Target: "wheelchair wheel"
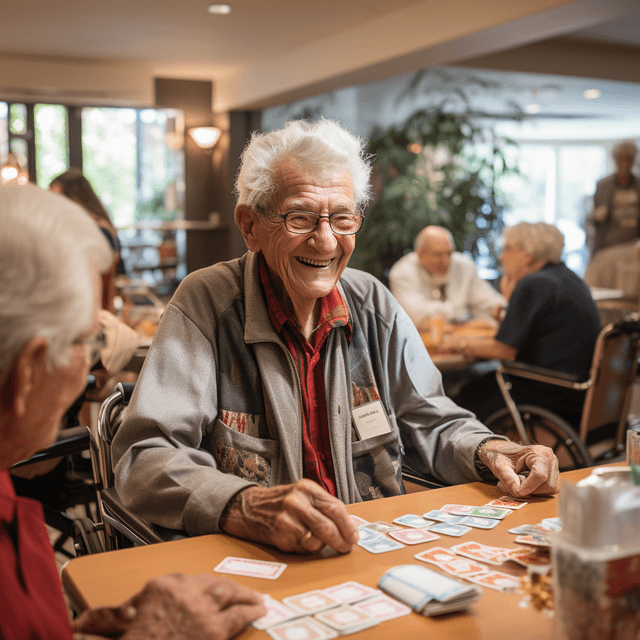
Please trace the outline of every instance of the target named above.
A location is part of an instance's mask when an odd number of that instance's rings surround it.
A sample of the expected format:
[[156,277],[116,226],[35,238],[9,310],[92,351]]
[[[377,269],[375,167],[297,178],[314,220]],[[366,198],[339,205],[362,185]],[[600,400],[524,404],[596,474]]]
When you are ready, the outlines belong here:
[[104,548],[102,541],[96,528],[91,519],[86,517],[73,520],[73,531],[74,545],[77,555],[79,556],[103,552]]
[[[566,421],[556,414],[540,407],[525,405],[518,405],[525,430],[532,443],[547,446],[553,450],[559,461],[560,472],[592,466],[594,463],[586,446],[575,431]],[[495,434],[504,435],[516,443],[521,440],[513,420],[506,407],[493,414],[483,422]]]

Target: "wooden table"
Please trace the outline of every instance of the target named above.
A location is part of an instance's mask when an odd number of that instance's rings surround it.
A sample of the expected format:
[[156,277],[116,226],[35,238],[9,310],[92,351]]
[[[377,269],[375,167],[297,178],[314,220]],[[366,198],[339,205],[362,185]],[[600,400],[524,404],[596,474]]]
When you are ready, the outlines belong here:
[[[217,575],[229,578],[280,600],[284,597],[353,580],[374,587],[387,568],[415,562],[414,554],[434,546],[449,547],[460,542],[473,540],[500,547],[515,548],[514,535],[507,530],[521,524],[533,524],[557,515],[557,497],[534,499],[525,507],[511,514],[492,530],[475,529],[461,538],[443,536],[435,542],[407,546],[401,550],[375,555],[356,545],[350,554],[329,558],[289,555],[266,546],[251,543],[222,534],[197,537],[171,542],[80,557],[70,561],[62,571],[63,586],[77,609],[118,604],[141,588],[150,577],[172,572],[192,574],[211,571],[226,556],[238,556],[289,563],[278,580]],[[508,638],[512,640],[538,640],[552,637],[552,620],[531,606],[521,607],[522,594],[506,594],[483,588],[483,598],[466,612],[429,618],[413,613],[358,633],[357,638],[362,640],[398,638],[430,638],[463,640]],[[406,513],[420,514],[448,503],[481,505],[502,495],[496,487],[479,483],[461,485],[350,505],[347,511],[371,521],[388,521]],[[575,482],[591,473],[588,469],[563,473],[563,481]],[[244,640],[267,638],[266,632],[249,628],[240,637]],[[526,572],[523,568],[509,561],[499,569],[520,576]]]
[[[464,369],[477,362],[478,359],[469,357],[459,353],[438,350],[438,345],[434,343],[431,333],[428,329],[421,328],[419,332],[423,342],[428,351],[431,358],[436,367],[441,371],[446,371]],[[453,336],[470,339],[485,337],[491,337],[495,335],[496,328],[470,326],[463,323],[458,325],[451,324],[445,325],[444,331],[444,335]]]

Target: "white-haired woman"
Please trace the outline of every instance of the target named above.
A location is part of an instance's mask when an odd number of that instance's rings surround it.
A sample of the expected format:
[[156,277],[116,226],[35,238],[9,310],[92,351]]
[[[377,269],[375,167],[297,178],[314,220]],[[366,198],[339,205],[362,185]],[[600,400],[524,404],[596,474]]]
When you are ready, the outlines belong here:
[[594,198],[594,208],[587,217],[585,225],[591,260],[599,250],[632,241],[640,236],[640,180],[632,172],[638,148],[634,140],[623,140],[615,145],[611,151],[617,171],[598,182]]
[[[487,359],[513,360],[579,376],[582,381],[588,377],[594,347],[600,328],[599,313],[586,284],[561,261],[564,239],[561,232],[554,226],[544,223],[529,223],[523,222],[503,230],[503,244],[500,259],[505,270],[500,289],[509,302],[496,337],[458,342],[455,346],[465,355]],[[578,423],[584,399],[584,393],[528,381],[513,379],[512,393],[516,401],[533,403],[554,410],[574,425]],[[492,372],[467,384],[454,399],[457,403],[475,413],[481,421],[505,405],[494,376]]]

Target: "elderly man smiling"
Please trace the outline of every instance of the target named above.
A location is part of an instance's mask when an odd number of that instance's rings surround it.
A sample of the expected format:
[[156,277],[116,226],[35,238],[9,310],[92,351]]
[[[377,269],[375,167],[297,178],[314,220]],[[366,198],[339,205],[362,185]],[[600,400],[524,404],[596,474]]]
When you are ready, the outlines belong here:
[[285,551],[316,551],[326,544],[340,552],[349,552],[359,535],[343,504],[404,493],[400,467],[403,456],[417,469],[453,484],[497,477],[503,488],[515,496],[558,491],[557,461],[551,450],[541,446],[523,447],[497,438],[472,416],[444,396],[440,379],[414,326],[385,287],[370,275],[347,268],[369,195],[370,168],[360,141],[331,121],[310,124],[298,121],[269,134],[255,134],[243,153],[235,218],[250,251],[241,258],[192,273],[183,282],[163,315],[124,422],[115,439],[116,486],[126,505],[142,516],[170,528],[183,528],[192,535],[221,531],[273,545]]

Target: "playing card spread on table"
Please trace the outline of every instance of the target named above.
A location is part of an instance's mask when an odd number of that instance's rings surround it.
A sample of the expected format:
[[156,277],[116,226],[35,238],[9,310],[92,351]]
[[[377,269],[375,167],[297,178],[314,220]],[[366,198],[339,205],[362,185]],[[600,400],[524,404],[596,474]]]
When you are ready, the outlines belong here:
[[360,517],[353,515],[349,515],[350,519],[358,526],[360,525],[369,524],[369,521],[366,520]]
[[251,623],[253,627],[259,630],[263,630],[271,626],[298,616],[299,614],[288,607],[284,604],[274,599],[270,596],[264,594],[264,604],[267,609],[267,614],[261,618],[255,620]]
[[551,540],[547,537],[543,535],[536,535],[526,534],[516,536],[515,541],[518,544],[524,544],[539,547],[551,547]]
[[295,611],[302,614],[313,614],[335,606],[342,603],[339,602],[323,590],[315,590],[283,598],[283,603]]
[[406,615],[412,612],[411,608],[384,594],[381,594],[354,604],[353,607],[380,621],[385,621]]
[[401,542],[410,545],[433,541],[439,539],[439,536],[423,529],[405,529],[403,530],[389,532],[388,535]]
[[519,579],[511,575],[496,571],[492,571],[488,573],[472,576],[468,576],[466,579],[477,584],[500,591],[514,591],[520,588],[521,584]]
[[460,516],[461,520],[457,523],[464,526],[467,526],[484,529],[489,529],[493,528],[499,524],[500,520],[495,519],[491,518],[486,518],[475,516]]
[[473,530],[472,528],[458,524],[453,524],[444,522],[440,522],[429,527],[428,530],[433,532],[450,536],[457,537],[461,536]]
[[354,581],[350,581],[327,588],[322,590],[335,600],[341,603],[346,604],[354,603],[375,595],[380,594],[378,590]]
[[377,534],[378,537],[368,540],[361,540],[357,544],[369,552],[374,554],[383,553],[399,549],[404,548],[404,545],[394,540],[389,539],[381,534]]
[[448,522],[452,524],[459,524],[461,519],[465,516],[456,515],[438,510],[433,510],[426,513],[422,514],[424,518],[433,520],[441,522]]
[[227,557],[213,569],[214,571],[222,573],[269,579],[277,579],[288,565],[283,563],[255,560],[238,557]]
[[388,570],[381,578],[378,584],[379,588],[423,615],[434,615],[436,611],[440,614],[444,612],[442,605],[447,605],[446,612],[467,608],[471,602],[475,602],[479,597],[478,589],[458,580],[441,574],[426,567],[411,564],[398,566]]
[[393,522],[406,526],[416,528],[425,528],[435,523],[434,522],[426,519],[420,515],[412,514],[406,514],[394,519]]
[[551,559],[550,550],[543,548],[515,549],[509,553],[509,559],[525,567],[532,566],[547,566],[551,564]]
[[489,564],[498,565],[502,564],[508,557],[509,549],[500,548],[488,546],[474,541],[470,541],[450,547],[452,551],[459,555],[484,562]]
[[357,609],[350,605],[346,604],[333,609],[314,615],[315,619],[329,627],[337,631],[340,635],[344,635],[357,632],[362,630],[379,624],[379,620],[370,616],[363,611]]
[[382,534],[373,530],[369,528],[362,524],[358,529],[360,537],[359,539],[361,543],[362,542],[370,540],[377,538],[382,537]]
[[378,522],[368,523],[362,527],[370,529],[373,531],[380,533],[386,533],[390,531],[395,531],[400,529],[400,527],[384,522]]
[[480,507],[475,507],[465,514],[464,515],[476,516],[483,517],[492,518],[501,520],[513,512],[509,509],[505,508],[501,509],[493,507],[488,507],[482,506]]
[[553,531],[562,531],[562,520],[558,517],[553,518],[546,518],[541,521],[542,525],[547,527]]
[[551,529],[544,525],[540,524],[531,525],[525,524],[513,528],[508,530],[510,533],[520,535],[520,534],[525,535],[544,535],[552,531]]
[[292,621],[279,624],[266,629],[267,633],[275,640],[328,640],[332,638],[336,638],[338,634],[335,630],[328,627],[311,617],[304,617]]
[[510,496],[504,496],[498,499],[495,499],[486,504],[485,506],[500,508],[506,508],[514,510],[520,509],[528,504],[528,502],[509,497]]
[[458,556],[453,552],[448,549],[440,547],[433,547],[428,550],[422,551],[414,555],[415,558],[419,560],[437,565],[443,563],[458,559]]
[[488,572],[486,566],[466,558],[460,557],[455,558],[457,559],[438,564],[438,566],[449,573],[456,576],[464,577]]
[[439,510],[446,513],[451,513],[455,515],[467,515],[470,511],[476,507],[470,505],[450,504],[444,504]]

